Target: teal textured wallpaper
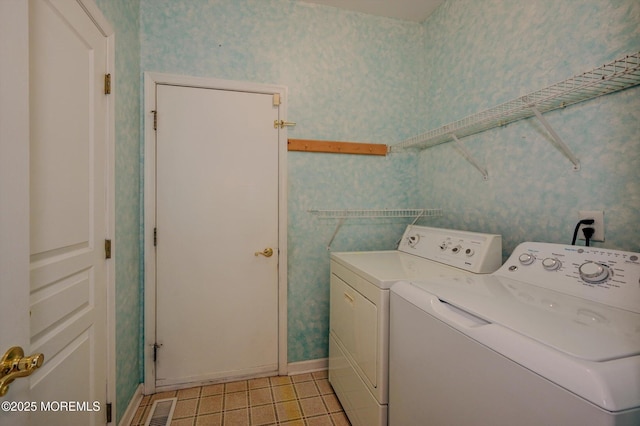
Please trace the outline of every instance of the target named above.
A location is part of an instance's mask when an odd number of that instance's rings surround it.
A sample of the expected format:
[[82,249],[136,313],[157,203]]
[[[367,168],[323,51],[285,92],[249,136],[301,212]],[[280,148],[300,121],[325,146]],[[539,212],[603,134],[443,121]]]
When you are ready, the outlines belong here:
[[[211,1],[141,0],[142,70],[285,85],[289,91],[288,120],[297,122],[297,126],[289,130],[289,137],[296,138],[389,143],[401,135],[410,135],[418,129],[419,71],[423,29],[419,24],[377,17],[299,2],[282,0],[227,0]],[[288,353],[289,363],[327,357],[328,348],[329,252],[325,249],[336,225],[335,221],[319,220],[308,213],[308,209],[399,208],[414,207],[411,202],[417,200],[417,158],[407,155],[396,155],[384,158],[330,154],[288,153],[289,206]],[[392,248],[402,232],[403,224],[366,221],[346,224],[334,243],[333,250],[352,249]]]
[[[539,120],[532,118],[460,140],[488,171],[490,180],[483,181],[481,175],[449,143],[420,152],[420,187],[423,203],[439,206],[446,212],[438,223],[442,226],[499,233],[504,236],[503,250],[506,258],[522,240],[570,243],[579,210],[603,210],[605,214],[605,242],[596,246],[635,251],[640,251],[640,88],[637,87],[549,113],[544,116],[581,162],[581,170],[573,172],[571,162],[556,148]],[[424,65],[421,76],[427,95],[424,99],[426,112],[421,124],[424,130],[446,124],[590,70],[627,54],[640,51],[640,3],[636,0],[582,0],[525,2],[517,0],[449,0],[424,23],[425,35]]]

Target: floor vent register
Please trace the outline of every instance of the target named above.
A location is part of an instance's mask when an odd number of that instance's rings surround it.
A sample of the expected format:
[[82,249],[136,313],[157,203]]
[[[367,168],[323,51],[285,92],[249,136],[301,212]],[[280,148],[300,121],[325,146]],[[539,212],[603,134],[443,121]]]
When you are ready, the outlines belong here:
[[151,411],[145,423],[145,426],[170,426],[172,418],[177,401],[177,398],[170,398],[164,399],[156,400],[151,407]]

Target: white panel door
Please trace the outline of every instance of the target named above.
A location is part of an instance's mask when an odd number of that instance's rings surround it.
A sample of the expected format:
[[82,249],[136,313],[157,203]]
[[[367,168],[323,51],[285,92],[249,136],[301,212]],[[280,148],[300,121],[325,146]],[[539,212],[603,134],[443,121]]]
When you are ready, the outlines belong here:
[[[31,125],[30,164],[31,338],[31,351],[44,353],[47,361],[31,379],[31,399],[42,401],[47,400],[97,402],[104,408],[106,401],[106,267],[104,240],[107,234],[106,177],[106,136],[107,98],[104,92],[104,76],[107,69],[107,41],[78,2],[66,0],[45,1],[33,0],[30,4],[30,55]],[[57,424],[99,424],[105,422],[105,412],[57,412],[55,417]],[[51,414],[40,410],[34,416],[34,424],[51,424]]]
[[[32,402],[28,417],[20,419],[12,413],[3,412],[0,417],[1,424],[58,425],[86,425],[105,424],[106,378],[106,282],[107,270],[104,255],[104,239],[107,234],[107,181],[106,177],[107,113],[108,102],[103,92],[104,75],[107,69],[107,40],[79,2],[66,0],[32,0],[19,7],[8,7],[10,14],[23,9],[26,20],[19,22],[28,37],[27,55],[22,58],[28,63],[28,79],[13,81],[13,85],[28,84],[28,90],[25,86],[8,89],[3,81],[3,97],[8,93],[17,97],[14,101],[18,109],[13,118],[27,123],[9,137],[28,142],[28,151],[14,143],[2,152],[17,155],[2,175],[3,179],[15,179],[16,190],[2,184],[2,200],[19,203],[2,215],[2,254],[7,253],[6,235],[15,237],[15,263],[2,262],[2,313],[2,345],[24,344],[27,353],[44,353],[45,363],[28,379],[19,379],[11,385],[8,395],[10,400],[15,387],[21,402]],[[26,319],[25,340],[9,332],[5,338],[4,328]],[[78,410],[70,410],[55,404],[78,401]],[[5,297],[15,297],[16,303],[12,306]],[[27,64],[15,63],[18,68]]]
[[[158,346],[156,361],[156,386],[161,387],[278,371],[278,133],[273,124],[278,118],[278,107],[273,105],[273,96],[269,94],[164,85],[157,85],[156,208],[157,243],[156,252],[156,342]],[[255,255],[266,249],[273,249],[273,256]]]

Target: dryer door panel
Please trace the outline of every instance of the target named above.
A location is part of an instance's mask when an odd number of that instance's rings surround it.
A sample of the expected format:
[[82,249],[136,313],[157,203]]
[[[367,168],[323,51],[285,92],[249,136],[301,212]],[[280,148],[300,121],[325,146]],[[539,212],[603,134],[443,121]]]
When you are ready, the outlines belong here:
[[367,299],[334,274],[331,274],[331,293],[330,326],[331,330],[347,351],[349,356],[355,364],[356,368],[362,373],[371,386],[377,387],[376,365],[378,345],[378,309],[376,305]]

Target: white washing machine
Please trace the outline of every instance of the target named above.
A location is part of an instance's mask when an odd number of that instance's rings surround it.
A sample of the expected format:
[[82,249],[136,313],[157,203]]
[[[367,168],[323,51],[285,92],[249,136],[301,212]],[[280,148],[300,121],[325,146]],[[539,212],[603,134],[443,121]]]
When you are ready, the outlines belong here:
[[501,236],[409,225],[406,230],[397,250],[383,251],[331,253],[330,301],[329,379],[352,425],[373,426],[387,426],[388,382],[389,300],[389,289],[395,282],[405,279],[416,279],[489,273],[501,267]]
[[433,425],[539,426],[544,425],[579,426],[639,426],[640,419],[640,254],[592,247],[581,247],[542,243],[524,243],[519,245],[506,263],[495,273],[484,276],[470,276],[398,283],[391,289],[389,418],[391,426]]

